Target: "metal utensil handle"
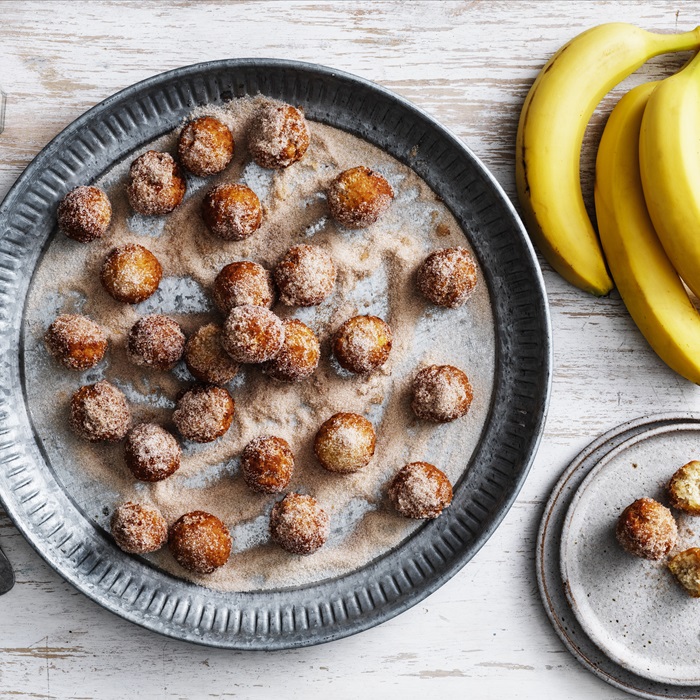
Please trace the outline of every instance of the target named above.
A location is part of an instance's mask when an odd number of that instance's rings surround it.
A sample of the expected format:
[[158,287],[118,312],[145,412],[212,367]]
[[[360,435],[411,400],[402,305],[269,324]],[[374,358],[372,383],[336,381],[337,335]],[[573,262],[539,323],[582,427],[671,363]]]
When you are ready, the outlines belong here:
[[15,576],[10,562],[7,557],[0,548],[0,595],[3,595],[12,589],[15,583]]

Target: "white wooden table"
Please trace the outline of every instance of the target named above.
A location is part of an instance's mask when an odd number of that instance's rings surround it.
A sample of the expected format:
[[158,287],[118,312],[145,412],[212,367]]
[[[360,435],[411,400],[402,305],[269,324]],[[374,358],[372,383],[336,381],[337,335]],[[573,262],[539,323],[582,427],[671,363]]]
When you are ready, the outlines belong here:
[[[601,301],[576,291],[545,266],[545,278],[553,318],[554,386],[545,435],[529,479],[501,527],[472,562],[430,598],[394,620],[358,636],[324,646],[280,653],[234,653],[203,648],[162,638],[107,613],[63,581],[31,549],[0,510],[0,541],[16,570],[17,586],[0,600],[0,698],[270,698],[272,688],[285,697],[368,697],[571,698],[617,698],[625,696],[588,673],[570,656],[551,629],[539,601],[534,570],[535,539],[541,513],[551,487],[572,457],[593,438],[617,424],[648,412],[700,410],[700,389],[672,373],[657,359],[633,325],[616,293]],[[328,2],[59,2],[0,2],[0,85],[9,94],[6,130],[0,137],[0,199],[40,148],[86,109],[129,84],[173,67],[224,57],[283,57],[323,63],[376,81],[410,99],[456,132],[484,161],[513,198],[514,140],[520,105],[534,77],[549,55],[570,37],[594,24],[623,19],[657,31],[685,31],[699,22],[698,3],[688,2]],[[627,85],[669,72],[683,61],[682,56],[655,60]],[[591,190],[591,149],[585,161],[586,184]],[[594,141],[602,123],[600,114],[589,134]]]

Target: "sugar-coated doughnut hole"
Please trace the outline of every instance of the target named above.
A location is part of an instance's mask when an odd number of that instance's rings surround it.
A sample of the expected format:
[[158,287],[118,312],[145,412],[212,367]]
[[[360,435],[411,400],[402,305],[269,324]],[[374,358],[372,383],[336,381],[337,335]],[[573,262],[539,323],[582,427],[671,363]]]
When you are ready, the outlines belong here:
[[186,189],[186,184],[179,167],[170,154],[149,150],[134,160],[129,171],[129,181],[127,187],[127,197],[132,208],[137,212],[144,215],[162,215],[173,211],[183,200]]
[[104,262],[101,271],[101,280],[104,288],[116,301],[133,304],[139,303],[152,296],[158,288],[162,277],[162,268],[156,257],[146,248],[137,244],[126,244],[111,251]]
[[271,273],[266,269],[257,263],[244,260],[228,264],[218,273],[213,286],[213,298],[216,306],[220,312],[227,315],[234,307],[248,305],[270,308],[275,300],[275,291]]
[[94,384],[80,387],[71,397],[69,423],[74,432],[81,438],[91,442],[107,441],[114,442],[121,440],[126,434],[130,426],[131,420],[131,415],[125,396],[117,387],[106,381],[101,381]]
[[278,493],[284,490],[291,480],[294,469],[294,458],[292,450],[286,440],[275,436],[263,436],[252,439],[244,449],[241,458],[241,470],[246,484],[255,491],[262,493]]
[[181,461],[181,448],[175,437],[169,432],[157,424],[149,423],[142,423],[131,428],[127,434],[125,444],[125,463],[136,479],[147,482],[155,482],[163,480],[179,469]]
[[186,392],[178,401],[173,416],[173,420],[179,431],[185,439],[200,443],[210,442],[224,435],[228,430],[232,422],[235,408],[235,404],[228,391],[222,387],[212,386],[198,386]]
[[106,193],[99,188],[92,186],[80,186],[68,192],[59,205],[57,212],[57,216],[59,228],[66,236],[77,241],[85,243],[101,237],[107,232],[112,217],[112,208]]
[[234,142],[233,137],[228,127],[219,120],[210,116],[203,116],[192,120],[183,127],[178,140],[178,157],[182,165],[196,176],[205,177],[219,172],[226,168],[234,155]]
[[202,382],[220,385],[226,384],[232,380],[237,374],[239,367],[224,350],[221,343],[222,329],[218,324],[210,323],[201,327],[188,339],[185,349],[185,360],[187,368],[194,377]]
[[126,502],[116,508],[111,519],[111,532],[117,544],[123,551],[133,554],[144,554],[158,550],[164,545],[168,537],[168,531],[167,524],[159,509],[150,505],[131,502]]
[[283,345],[285,334],[284,324],[274,313],[263,307],[247,305],[233,308],[225,321],[222,338],[222,344],[225,350],[234,361],[241,363],[263,363],[275,357]]
[[416,281],[419,291],[434,304],[448,308],[457,308],[463,305],[469,297],[477,284],[477,269],[475,260],[467,248],[460,247],[437,250],[429,255],[419,268],[416,275]]
[[297,306],[310,306],[320,304],[333,290],[337,275],[336,268],[330,255],[320,247],[312,245],[300,244],[291,247],[277,265],[274,272],[275,278],[280,294],[280,301],[286,305]]
[[339,174],[331,183],[327,191],[327,196],[330,213],[334,220],[348,228],[355,229],[363,228],[375,223],[388,208],[393,200],[394,194],[392,187],[385,178],[378,173],[365,166],[359,166],[347,170]]
[[248,148],[253,159],[260,167],[278,169],[288,167],[303,157],[310,143],[309,131],[303,112],[287,104],[269,102],[260,107],[252,122],[248,137]]
[[648,560],[660,560],[670,552],[676,544],[678,537],[678,531],[676,522],[670,510],[651,498],[640,498],[625,508],[618,520],[616,528],[616,537],[621,546],[629,553]]
[[435,466],[426,462],[415,462],[406,465],[395,475],[389,486],[389,497],[396,510],[405,517],[420,519],[430,519],[438,517],[451,503],[453,495],[451,483],[445,474]]
[[135,365],[149,367],[160,370],[171,370],[183,355],[186,339],[180,325],[172,319],[166,316],[157,314],[140,318],[130,329],[127,339],[127,357]]
[[270,532],[273,540],[288,552],[300,555],[308,555],[318,550],[326,541],[330,533],[330,519],[325,511],[312,496],[293,493],[288,493],[282,500],[275,504],[270,514]]
[[69,369],[82,371],[94,367],[103,359],[108,344],[107,335],[103,328],[86,316],[74,314],[62,314],[56,318],[46,331],[44,338],[48,351],[54,357]]
[[312,330],[302,322],[296,319],[285,319],[283,323],[285,332],[284,341],[280,350],[275,357],[264,365],[263,370],[269,376],[280,381],[291,382],[302,381],[311,375],[318,366],[320,355],[320,346],[318,338]]
[[469,410],[473,397],[473,391],[468,377],[462,370],[450,365],[431,365],[419,371],[414,379],[412,387],[412,409],[419,418],[437,422],[448,422],[464,416]]
[[224,183],[216,186],[209,191],[203,200],[201,210],[203,220],[210,231],[218,237],[228,241],[240,241],[246,239],[258,230],[262,222],[263,213],[259,199],[253,190],[244,185]]
[[350,473],[355,472],[367,466],[374,455],[376,440],[376,435],[371,422],[361,415],[354,413],[340,412],[335,414],[323,423],[315,436],[314,445],[314,451],[320,463],[326,470],[337,473]]
[[176,561],[186,570],[200,574],[208,574],[225,564],[228,560],[231,552],[232,542],[229,530],[221,520],[212,514],[202,511],[192,511],[179,518],[170,529],[168,540],[169,548]]
[[393,339],[392,331],[386,322],[375,316],[368,315],[353,317],[344,322],[337,332],[333,342],[333,352],[340,365],[348,371],[359,374],[365,374],[373,372],[386,363],[392,347]]

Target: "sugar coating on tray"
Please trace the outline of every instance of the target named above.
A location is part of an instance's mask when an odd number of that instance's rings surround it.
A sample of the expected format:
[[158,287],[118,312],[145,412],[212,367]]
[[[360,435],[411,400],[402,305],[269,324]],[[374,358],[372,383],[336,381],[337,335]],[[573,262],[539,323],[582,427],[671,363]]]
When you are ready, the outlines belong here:
[[262,167],[276,169],[286,168],[301,159],[306,152],[310,142],[309,130],[302,110],[287,104],[268,102],[260,107],[253,119],[248,136],[248,147],[253,160]]
[[379,317],[369,315],[353,317],[344,322],[336,333],[333,342],[333,352],[340,365],[348,371],[359,374],[368,374],[378,369],[385,364],[389,357],[393,342],[393,334],[388,324]]
[[692,460],[678,469],[673,475],[668,485],[668,491],[670,500],[673,507],[695,515],[700,515],[700,461]]
[[685,550],[675,555],[668,563],[668,568],[688,594],[692,597],[696,598],[700,597],[700,548],[694,547]]
[[179,398],[173,416],[173,420],[180,433],[185,439],[200,443],[205,443],[213,441],[224,435],[228,430],[232,422],[235,409],[235,404],[228,391],[224,387],[210,386],[197,386],[187,392]]
[[183,200],[186,190],[186,184],[179,167],[170,154],[149,150],[134,160],[129,171],[129,180],[126,192],[131,207],[138,213],[149,216],[166,214],[174,210]]
[[282,500],[275,504],[270,515],[270,533],[273,540],[289,553],[300,555],[308,555],[313,553],[323,546],[327,540],[330,533],[330,519],[326,512],[312,496],[295,493],[288,493]]
[[55,319],[45,333],[44,340],[49,353],[68,369],[81,371],[94,367],[104,358],[108,343],[107,334],[103,328],[86,316],[74,314],[62,314]]
[[331,294],[335,285],[337,274],[335,265],[331,257],[324,249],[314,245],[300,244],[291,247],[277,265],[274,272],[275,281],[279,290],[279,300],[284,304],[291,306],[311,306],[319,304]]
[[210,116],[203,116],[190,121],[183,127],[178,140],[178,157],[180,162],[188,171],[200,177],[205,177],[220,172],[225,169],[233,157],[235,145],[233,137],[228,127],[219,120]]
[[323,423],[317,433],[314,440],[314,451],[320,463],[326,470],[337,473],[350,473],[358,471],[368,465],[374,454],[376,442],[376,436],[372,423],[363,416],[355,413],[341,412],[332,416]]
[[192,511],[180,517],[170,529],[168,540],[169,548],[173,556],[182,567],[190,571],[201,574],[208,574],[227,563],[231,552],[232,542],[229,530],[221,520],[213,515],[204,511]]
[[202,202],[202,217],[209,230],[215,235],[227,241],[240,241],[246,239],[259,229],[262,223],[263,213],[259,199],[253,190],[246,186],[241,184],[224,183],[216,186],[209,191]]
[[222,329],[218,324],[210,323],[201,327],[190,336],[185,347],[185,362],[188,369],[195,378],[203,382],[220,385],[228,384],[236,375],[240,366],[225,352],[221,343]]
[[165,479],[179,469],[181,462],[181,448],[175,437],[169,432],[157,424],[149,423],[142,423],[131,428],[127,434],[125,444],[125,461],[128,468],[136,479],[147,482],[156,482]]
[[278,493],[283,491],[291,480],[294,470],[294,455],[286,440],[275,436],[261,436],[255,438],[247,444],[241,456],[241,470],[246,484],[255,491],[262,493]]
[[649,498],[640,498],[625,508],[618,520],[616,530],[616,537],[621,546],[629,553],[650,560],[658,560],[667,555],[676,544],[678,536],[677,524],[670,510],[653,499]]
[[68,237],[77,241],[85,243],[92,241],[105,235],[110,225],[112,214],[112,208],[108,196],[99,188],[92,186],[80,186],[68,192],[58,206],[57,215],[59,229]]
[[228,314],[234,307],[248,305],[270,308],[275,300],[275,291],[271,272],[257,263],[245,260],[227,264],[217,275],[214,282],[212,295],[217,309],[224,314]]
[[414,379],[412,387],[412,409],[419,418],[437,422],[448,422],[466,415],[471,405],[473,397],[473,391],[467,375],[461,370],[451,365],[431,365],[419,371]]
[[106,258],[101,269],[101,280],[104,288],[116,301],[132,304],[140,303],[153,295],[158,288],[162,277],[162,268],[156,257],[146,248],[137,244],[126,244],[111,251]]
[[472,254],[465,248],[458,247],[438,250],[430,254],[418,269],[416,276],[416,280],[419,291],[429,300],[437,305],[453,309],[459,307],[465,303],[473,291],[477,283],[477,266]]
[[444,473],[432,464],[425,462],[415,462],[405,465],[393,478],[388,489],[389,498],[396,509],[402,516],[418,519],[430,519],[438,517],[451,503],[453,495],[451,483]]
[[131,423],[131,417],[130,410],[124,395],[119,389],[107,381],[103,380],[93,384],[80,387],[71,397],[69,423],[74,432],[83,439],[92,442],[106,441],[113,442],[119,441],[126,435]]
[[347,228],[355,229],[364,228],[376,222],[379,218],[389,207],[394,197],[393,189],[386,179],[378,173],[365,166],[359,166],[347,170],[339,174],[331,183],[327,191],[327,196],[330,213],[335,220]]
[[280,350],[274,358],[263,365],[263,371],[269,376],[279,381],[290,382],[302,381],[312,375],[318,365],[320,357],[320,344],[316,335],[307,325],[296,319],[285,319],[283,323],[285,332],[284,341]]
[[275,357],[283,345],[285,334],[284,324],[274,313],[263,307],[247,305],[233,308],[227,318],[223,327],[222,344],[224,349],[234,361],[241,363],[263,363]]
[[150,505],[131,502],[126,502],[116,508],[111,519],[111,532],[117,544],[123,551],[133,554],[146,554],[160,549],[166,542],[168,538],[168,531],[167,524],[159,509]]
[[153,368],[160,370],[171,370],[183,355],[186,339],[184,334],[179,324],[167,316],[157,314],[141,318],[133,325],[128,334],[126,347],[128,359],[135,365]]

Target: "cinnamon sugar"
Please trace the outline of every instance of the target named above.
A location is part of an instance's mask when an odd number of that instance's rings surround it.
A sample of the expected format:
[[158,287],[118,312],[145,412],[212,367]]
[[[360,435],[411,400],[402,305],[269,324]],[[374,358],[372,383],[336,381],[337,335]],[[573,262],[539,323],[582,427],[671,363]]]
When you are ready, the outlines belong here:
[[[396,546],[420,524],[397,515],[387,500],[387,485],[401,465],[424,459],[443,469],[455,484],[480,436],[489,411],[495,367],[495,340],[487,284],[478,284],[467,304],[453,311],[427,304],[415,287],[415,271],[434,248],[466,245],[464,235],[449,211],[414,172],[370,144],[332,127],[309,121],[311,144],[303,159],[287,170],[267,170],[251,162],[245,145],[249,124],[262,98],[234,100],[222,107],[203,106],[190,115],[213,114],[231,129],[238,149],[226,171],[207,180],[190,178],[184,203],[168,217],[157,219],[132,213],[124,191],[131,157],[115,165],[99,183],[109,194],[114,211],[109,235],[86,246],[56,235],[39,263],[27,301],[24,360],[29,410],[46,454],[66,490],[88,516],[107,529],[112,510],[126,499],[158,507],[170,525],[189,510],[204,510],[221,518],[233,535],[233,554],[226,564],[207,576],[184,571],[166,549],[147,555],[156,566],[206,586],[229,591],[268,589],[305,584],[353,571]],[[136,482],[123,463],[123,444],[87,444],[71,434],[66,421],[70,396],[80,384],[107,378],[126,394],[135,422],[155,422],[169,429],[177,396],[192,378],[181,362],[173,372],[152,372],[131,365],[126,358],[125,335],[140,316],[157,312],[174,317],[188,335],[207,322],[223,323],[210,300],[214,278],[228,262],[248,259],[271,269],[293,244],[317,244],[330,254],[339,272],[333,293],[316,307],[274,307],[281,317],[300,319],[318,335],[322,355],[316,371],[306,380],[292,384],[275,381],[253,366],[244,365],[228,387],[237,403],[232,426],[222,438],[208,444],[183,443],[182,466],[173,476],[156,483]],[[273,434],[288,441],[297,465],[288,489],[313,495],[330,517],[330,534],[325,545],[310,557],[297,557],[270,543],[269,515],[276,496],[253,493],[240,475],[239,458],[245,446],[257,436]],[[333,176],[362,162],[386,177],[396,194],[393,204],[376,224],[354,233],[338,228],[329,218],[324,193]],[[448,362],[468,371],[475,396],[468,416],[439,426],[417,419],[410,408],[411,385],[417,366]],[[328,473],[317,463],[312,442],[323,420],[339,411],[357,412],[372,421],[377,434],[376,456],[366,468],[347,476]],[[225,242],[210,234],[198,214],[206,189],[223,181],[243,181],[257,193],[266,215],[257,233],[242,242]],[[388,363],[372,375],[352,377],[338,367],[330,352],[333,333],[347,318],[369,313],[387,320],[395,334]],[[115,302],[101,287],[97,271],[111,248],[136,241],[153,251],[162,264],[164,277],[156,293],[136,306]],[[59,313],[85,313],[106,329],[110,346],[106,361],[81,375],[62,368],[47,353],[41,336]],[[179,129],[147,147],[173,152]]]

